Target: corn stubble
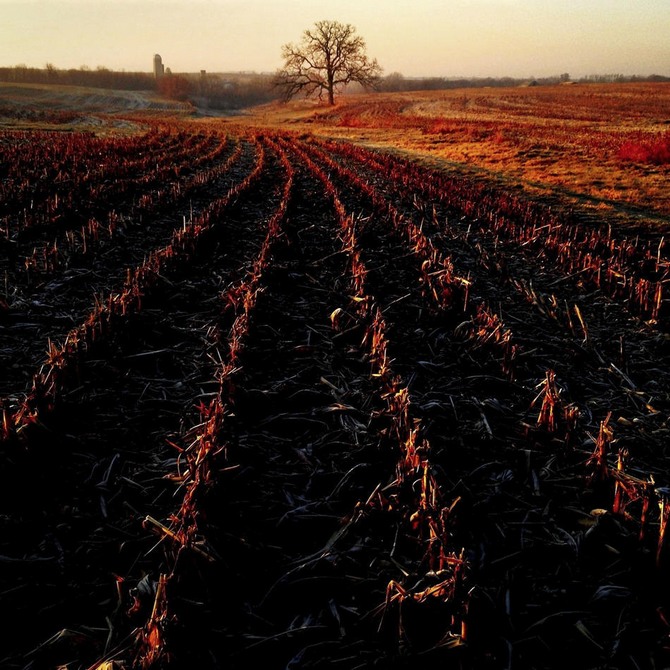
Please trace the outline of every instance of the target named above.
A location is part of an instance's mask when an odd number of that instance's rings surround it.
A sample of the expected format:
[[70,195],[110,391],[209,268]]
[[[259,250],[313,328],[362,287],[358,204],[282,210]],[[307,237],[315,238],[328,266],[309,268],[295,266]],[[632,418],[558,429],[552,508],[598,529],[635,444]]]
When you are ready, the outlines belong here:
[[[667,446],[667,259],[664,234],[587,225],[488,183],[427,170],[407,160],[339,141],[175,122],[153,124],[143,133],[106,146],[112,160],[92,162],[91,138],[68,137],[61,162],[50,167],[35,141],[29,161],[17,148],[31,138],[9,134],[0,239],[12,252],[6,263],[3,321],[30,313],[29,300],[48,300],[48,286],[65,287],[73,270],[98,272],[99,263],[135,225],[170,220],[165,243],[145,248],[142,261],[108,277],[77,326],[49,338],[23,388],[5,396],[2,406],[2,469],[17,482],[2,499],[8,533],[0,554],[20,573],[21,622],[34,615],[34,633],[25,628],[1,653],[7,666],[138,669],[194,667],[351,668],[374,667],[551,668],[558,661],[580,667],[662,667],[670,632],[666,529],[670,511],[664,464]],[[105,365],[142,381],[133,425],[121,434],[137,441],[111,458],[77,411],[77,402],[89,403]],[[193,379],[166,381],[184,343],[163,341],[160,335],[184,286],[202,295],[193,310],[188,349],[198,361]],[[62,520],[35,485],[74,469],[80,461],[101,462],[81,484],[96,493],[86,498],[53,484]],[[157,408],[177,406],[183,385],[191,395],[179,410],[178,431],[161,425]],[[92,596],[72,597],[63,585],[76,585],[79,565],[85,586],[99,580]],[[32,570],[40,588],[61,594],[51,607],[26,584]],[[20,544],[11,517],[27,522],[35,544]],[[99,406],[96,411],[123,425],[121,409]],[[131,354],[140,332],[152,348]],[[145,396],[163,382],[154,405]]]

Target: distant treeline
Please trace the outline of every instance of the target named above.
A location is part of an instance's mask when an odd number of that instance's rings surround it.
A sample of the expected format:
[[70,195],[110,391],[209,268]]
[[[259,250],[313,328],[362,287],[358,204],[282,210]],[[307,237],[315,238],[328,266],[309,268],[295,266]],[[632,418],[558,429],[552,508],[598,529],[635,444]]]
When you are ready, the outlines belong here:
[[379,89],[388,92],[453,89],[464,88],[499,87],[515,87],[529,85],[554,85],[564,83],[619,83],[642,82],[665,82],[670,81],[670,77],[660,75],[638,76],[629,76],[618,74],[592,75],[573,80],[568,73],[548,77],[523,79],[508,77],[464,78],[451,78],[435,77],[423,78],[405,77],[401,73],[395,72],[382,78]]
[[[203,72],[199,75],[191,74],[172,75],[172,80],[165,76],[158,86],[162,93],[167,96],[190,100],[199,106],[223,110],[239,109],[276,100],[281,97],[275,85],[276,80],[273,74],[242,73],[216,74]],[[393,73],[381,78],[378,87],[378,91],[391,92],[491,87],[515,87],[531,85],[549,85],[573,83],[609,83],[670,81],[670,77],[655,75],[648,76],[594,75],[572,80],[567,72],[553,77],[522,79],[508,77],[496,78],[445,78],[439,77],[417,78],[404,77],[401,73]],[[357,85],[350,85],[345,92],[358,93],[362,89]],[[171,93],[171,89],[179,89],[179,94]]]
[[168,72],[157,80],[153,73],[139,72],[115,71],[104,67],[71,69],[60,69],[50,63],[44,68],[37,68],[20,65],[9,67],[0,67],[0,81],[9,83],[32,84],[55,84],[79,86],[118,90],[156,90],[167,97],[182,100],[190,100],[201,106],[217,109],[237,109],[267,102],[279,97],[274,85],[274,75],[251,73],[232,73],[228,74],[208,73],[183,73],[175,74]]
[[216,74],[202,73],[198,76],[186,75],[191,83],[191,92],[190,99],[200,106],[223,110],[230,110],[239,109],[269,102],[278,99],[280,95],[275,85],[275,76],[271,74],[247,73],[238,73]]
[[208,73],[204,72],[197,74],[184,73],[178,74],[169,73],[158,79],[156,86],[161,93],[167,97],[180,100],[188,100],[199,107],[220,110],[235,110],[265,103],[280,98],[276,88],[274,75],[253,73]]
[[[157,80],[152,73],[140,72],[115,71],[102,67],[91,69],[84,66],[78,69],[60,69],[50,63],[44,68],[37,68],[20,65],[9,67],[0,67],[0,81],[4,82],[28,84],[59,84],[121,90],[156,90],[167,97],[180,100],[188,100],[201,107],[222,110],[233,110],[265,103],[280,98],[273,74],[245,73],[183,73],[175,74],[168,72]],[[670,78],[662,75],[638,76],[627,76],[619,74],[592,75],[574,80],[566,73],[551,77],[522,79],[509,77],[465,78],[425,77],[406,77],[397,71],[380,79],[378,91],[391,92],[487,87],[511,87],[529,85],[551,85],[563,83],[614,83],[637,82],[668,82]],[[355,86],[350,88],[351,93],[361,89]]]
[[9,67],[0,67],[0,81],[12,83],[33,84],[58,84],[122,90],[146,90],[155,89],[156,83],[153,74],[141,72],[114,71],[103,67],[91,69],[84,66],[78,69],[60,69],[51,64],[47,64],[45,68],[37,68],[20,65]]

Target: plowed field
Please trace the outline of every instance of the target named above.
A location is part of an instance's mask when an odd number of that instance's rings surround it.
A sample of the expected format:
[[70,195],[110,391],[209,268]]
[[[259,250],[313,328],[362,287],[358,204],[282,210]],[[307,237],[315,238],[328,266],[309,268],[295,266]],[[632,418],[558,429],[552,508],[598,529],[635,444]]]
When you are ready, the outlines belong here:
[[397,157],[305,135],[153,120],[134,136],[97,138],[87,134],[6,131],[0,135],[0,391],[3,417],[0,427],[0,603],[3,619],[0,665],[6,668],[520,668],[666,668],[670,657],[670,550],[665,539],[669,505],[670,321],[666,230],[584,221],[477,179],[444,175]]

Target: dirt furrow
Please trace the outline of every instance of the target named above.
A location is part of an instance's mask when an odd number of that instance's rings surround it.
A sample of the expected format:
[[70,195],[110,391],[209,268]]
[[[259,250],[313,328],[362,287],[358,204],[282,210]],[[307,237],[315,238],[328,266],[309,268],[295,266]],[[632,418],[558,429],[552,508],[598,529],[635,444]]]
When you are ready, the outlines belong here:
[[[638,578],[634,564],[648,562],[647,547],[628,541],[640,527],[610,526],[591,515],[592,508],[612,505],[612,487],[592,485],[587,461],[608,409],[620,409],[622,419],[612,430],[626,436],[621,445],[650,459],[661,451],[667,413],[646,407],[645,398],[658,398],[653,382],[646,394],[598,352],[598,341],[611,350],[606,324],[614,318],[632,341],[645,340],[613,301],[582,298],[590,341],[581,342],[579,318],[574,316],[573,329],[558,328],[554,319],[527,303],[518,290],[510,291],[509,278],[535,276],[526,263],[495,249],[482,257],[474,239],[447,239],[439,246],[451,255],[459,272],[474,279],[469,300],[496,307],[520,348],[520,379],[514,383],[495,370],[496,362],[462,336],[471,326],[454,320],[455,314],[435,313],[419,296],[416,262],[376,210],[340,182],[348,207],[360,217],[362,247],[369,269],[365,278],[383,309],[390,335],[389,345],[394,367],[408,375],[414,411],[421,419],[434,456],[454,487],[445,496],[457,499],[453,541],[466,547],[481,589],[474,591],[471,628],[481,647],[516,661],[536,662],[543,644],[565,659],[572,657],[559,640],[567,633],[556,618],[570,600],[561,596],[544,601],[542,613],[535,611],[537,596],[526,588],[527,582],[551,590],[556,580],[546,573],[546,566],[561,566],[567,551],[576,557],[571,579],[592,594],[603,593],[609,583],[640,597],[619,611],[620,616],[637,616],[656,629],[655,610],[666,596]],[[610,622],[598,617],[599,603],[578,600],[598,645],[607,650],[617,632]],[[560,372],[555,408],[557,427],[548,430],[543,418],[543,372],[553,367]],[[611,542],[633,563],[620,575],[593,560]],[[536,625],[545,616],[550,617],[537,644],[513,633]],[[576,426],[563,423],[562,411],[575,407],[584,412],[576,418],[579,425],[566,452],[569,434]],[[599,657],[578,634],[569,636],[579,653],[594,659]],[[546,506],[559,499],[575,511],[553,515]],[[650,375],[657,362],[640,355],[641,375]],[[507,592],[494,591],[505,576],[515,581]],[[498,616],[510,594],[516,605],[502,617]],[[542,268],[546,286],[562,279]],[[655,447],[644,443],[650,431],[655,431]],[[636,468],[631,471],[643,479],[651,474]],[[543,553],[544,566],[539,568],[537,552]],[[653,334],[646,340],[651,346],[658,342]],[[593,529],[584,543],[585,527]],[[486,626],[498,626],[494,636]],[[603,309],[599,322],[594,315]]]
[[[242,195],[226,213],[210,243],[192,263],[168,273],[146,299],[144,308],[96,349],[95,357],[80,362],[77,385],[61,396],[56,410],[31,436],[30,451],[2,463],[11,483],[2,494],[3,554],[16,565],[3,584],[4,602],[16,611],[11,626],[12,645],[4,648],[6,667],[21,667],[23,652],[38,665],[45,659],[66,659],[74,653],[90,660],[101,655],[104,638],[117,639],[141,621],[150,583],[147,577],[160,559],[161,549],[151,550],[157,539],[141,522],[146,516],[165,517],[173,507],[176,484],[168,478],[175,473],[179,435],[200,419],[197,407],[216,392],[216,350],[206,335],[221,310],[221,294],[250,266],[262,238],[264,221],[277,206],[282,175],[275,157],[269,156],[263,177],[252,194]],[[83,631],[75,640],[57,634],[68,627]]]
[[[205,571],[205,605],[196,609],[184,602],[178,603],[190,625],[184,634],[188,642],[187,654],[201,653],[200,668],[225,662],[228,667],[247,667],[250,662],[274,656],[272,667],[283,667],[306,646],[338,639],[337,615],[326,594],[339,583],[344,591],[352,587],[346,575],[314,557],[322,551],[361,497],[369,495],[369,482],[375,477],[373,463],[379,459],[373,418],[381,403],[353,333],[337,338],[329,318],[332,311],[348,302],[340,278],[346,267],[336,238],[336,221],[315,180],[300,172],[284,226],[284,236],[276,245],[273,262],[263,275],[263,291],[251,316],[250,335],[239,365],[231,412],[224,423],[223,438],[231,471],[208,493],[202,512],[213,532],[209,542],[222,560]],[[295,571],[304,561],[311,565],[305,570]],[[304,623],[295,626],[296,617]]]
[[[421,668],[648,668],[668,666],[670,487],[666,486],[670,405],[663,295],[657,313],[610,283],[599,290],[594,268],[625,269],[621,282],[662,273],[665,253],[659,241],[657,259],[644,240],[618,249],[612,238],[569,233],[594,251],[594,267],[572,272],[558,262],[581,250],[564,247],[563,222],[528,208],[512,194],[422,171],[415,166],[297,135],[252,135],[224,122],[220,128],[236,138],[216,160],[234,159],[231,171],[206,170],[181,193],[161,194],[129,142],[129,156],[141,172],[140,201],[121,204],[143,217],[48,276],[30,278],[13,294],[9,274],[0,301],[1,433],[0,470],[0,604],[13,615],[4,625],[0,665],[11,670],[69,667],[76,670],[174,670],[180,668],[357,669],[364,667]],[[183,126],[184,146],[216,151],[211,136]],[[551,254],[541,248],[542,235],[554,234]]]
[[[502,242],[475,226],[470,233],[467,219],[455,224],[453,216],[442,213],[439,203],[431,203],[416,194],[399,189],[396,182],[387,182],[368,168],[368,172],[376,175],[375,187],[408,219],[417,221],[434,244],[452,259],[458,272],[474,279],[470,299],[487,305],[511,332],[514,344],[520,348],[515,367],[516,378],[531,389],[541,381],[547,370],[553,370],[566,403],[577,403],[581,413],[583,428],[594,431],[610,412],[614,412],[626,435],[626,445],[638,457],[652,453],[658,454],[665,439],[669,396],[662,391],[666,374],[657,362],[667,355],[666,338],[636,318],[618,302],[583,284],[579,276],[567,277],[542,259],[530,255],[518,244]],[[650,470],[658,481],[662,481],[662,472]],[[365,167],[356,162],[356,168],[365,171]]]
[[141,263],[151,251],[168,243],[175,229],[207,208],[208,204],[225,195],[228,190],[243,180],[253,167],[256,152],[251,142],[245,142],[241,160],[235,162],[229,171],[213,183],[207,185],[206,194],[196,201],[183,202],[172,211],[144,217],[140,225],[127,226],[112,237],[108,245],[103,239],[98,249],[78,259],[78,263],[40,281],[25,283],[28,278],[24,270],[15,276],[8,291],[12,296],[9,309],[0,316],[0,354],[5,358],[7,375],[3,375],[0,396],[21,393],[29,379],[30,371],[38,365],[48,347],[48,339],[60,343],[73,326],[81,322],[92,307],[96,296],[104,296],[122,285],[128,268]]

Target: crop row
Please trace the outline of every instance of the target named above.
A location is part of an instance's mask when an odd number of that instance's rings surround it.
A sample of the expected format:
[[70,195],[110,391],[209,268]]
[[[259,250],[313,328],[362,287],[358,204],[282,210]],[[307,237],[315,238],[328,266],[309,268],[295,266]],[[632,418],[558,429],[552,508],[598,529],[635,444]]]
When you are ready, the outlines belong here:
[[[410,421],[409,391],[393,373],[389,355],[386,322],[381,310],[366,290],[367,269],[361,258],[354,219],[345,209],[330,179],[304,152],[292,148],[320,180],[326,193],[330,195],[340,222],[343,250],[350,259],[349,274],[357,318],[366,324],[364,340],[372,365],[372,374],[381,384],[381,396],[387,399],[387,415],[392,418],[388,433],[394,437],[389,443],[395,446],[400,456],[392,483],[378,486],[366,500],[359,503],[346,528],[346,533],[341,533],[329,549],[336,550],[341,537],[356,531],[357,523],[374,509],[394,515],[400,512],[405,534],[418,534],[420,548],[430,547],[426,554],[416,559],[419,565],[423,564],[428,571],[417,583],[423,587],[412,589],[394,579],[389,581],[384,612],[391,604],[409,601],[419,605],[436,601],[444,604],[453,613],[444,620],[451,630],[452,643],[457,643],[466,629],[459,607],[464,607],[461,579],[465,568],[463,556],[447,552],[449,508],[443,506],[435,471],[430,463],[430,447],[422,435],[420,424]],[[559,423],[573,421],[575,416],[572,408],[560,419],[556,392],[552,384],[552,376],[548,374],[546,384],[536,400],[542,399],[537,421],[538,427],[555,434]],[[345,316],[340,309],[331,314],[332,322],[339,327]],[[454,625],[462,627],[461,635],[452,633]],[[164,623],[169,617],[163,612],[159,620]]]
[[622,237],[609,226],[589,227],[568,221],[548,208],[525,201],[510,193],[470,180],[452,178],[429,172],[414,163],[346,144],[330,142],[325,145],[328,150],[355,160],[357,165],[378,175],[387,175],[403,190],[421,193],[425,199],[449,209],[452,220],[465,219],[468,229],[475,225],[484,233],[503,243],[512,243],[517,252],[541,257],[560,268],[568,275],[573,275],[629,305],[632,313],[655,322],[664,320],[664,287],[667,282],[668,258],[664,251],[665,238],[661,235]]
[[[182,406],[178,438],[144,416],[142,458],[148,463],[167,446],[173,456],[141,487],[119,469],[119,455],[93,467],[104,498],[113,485],[142,489],[125,511],[125,543],[143,548],[113,577],[119,600],[98,605],[97,616],[109,624],[107,644],[90,620],[92,608],[80,613],[96,651],[81,651],[80,667],[166,668],[194,661],[201,667],[241,667],[271,656],[270,667],[313,667],[321,661],[353,668],[351,658],[443,664],[448,660],[476,667],[547,666],[547,648],[564,659],[584,648],[595,664],[627,653],[633,663],[647,661],[657,650],[607,646],[623,635],[597,612],[614,593],[621,622],[659,640],[664,633],[657,613],[666,601],[652,586],[667,564],[667,523],[670,511],[658,456],[662,449],[667,403],[655,354],[664,355],[656,333],[664,325],[663,285],[666,259],[661,238],[629,239],[605,228],[587,231],[576,222],[475,182],[446,178],[395,158],[344,145],[269,133],[196,144],[204,169],[173,182],[189,194],[197,179],[205,186],[193,215],[183,216],[184,201],[142,182],[148,220],[180,203],[168,244],[144,242],[142,262],[130,265],[115,289],[114,273],[106,275],[106,293],[60,344],[49,341],[47,357],[32,377],[25,397],[17,393],[3,403],[0,463],[10,476],[42,453],[47,443],[65,444],[81,432],[80,441],[64,458],[76,462],[92,437],[76,425],[75,398],[85,400],[100,367],[130,371],[130,359],[160,378],[183,349],[161,341],[159,321],[171,318],[175,297],[186,287],[215,318],[197,316],[209,362],[195,381],[199,416]],[[93,229],[70,243],[67,262],[86,269],[89,256],[101,252]],[[103,521],[90,508],[91,526],[120,524],[122,504],[111,496],[101,505]],[[135,323],[144,323],[151,350],[136,353],[130,344]],[[52,639],[33,653],[66,659]],[[124,423],[120,408],[109,407],[104,421]],[[245,154],[254,165],[228,178]],[[122,249],[122,236],[110,231],[108,247]],[[141,378],[138,405],[154,380]],[[581,617],[567,630],[558,622],[577,613]],[[44,277],[67,277],[57,263]]]
[[214,200],[205,211],[186,225],[175,230],[167,246],[153,250],[141,265],[133,269],[128,269],[125,284],[119,293],[110,293],[104,300],[99,300],[84,322],[68,333],[62,346],[50,342],[45,362],[39,371],[34,375],[27,396],[18,407],[12,410],[6,407],[3,411],[3,440],[17,439],[28,426],[37,422],[40,415],[51,411],[62,389],[68,385],[76,374],[77,362],[83,354],[95,350],[96,343],[118,327],[117,322],[140,310],[143,300],[167,268],[176,266],[188,259],[204,241],[212,227],[235,198],[258,179],[264,169],[264,152],[260,147],[255,169],[241,182],[232,188],[221,198]]

